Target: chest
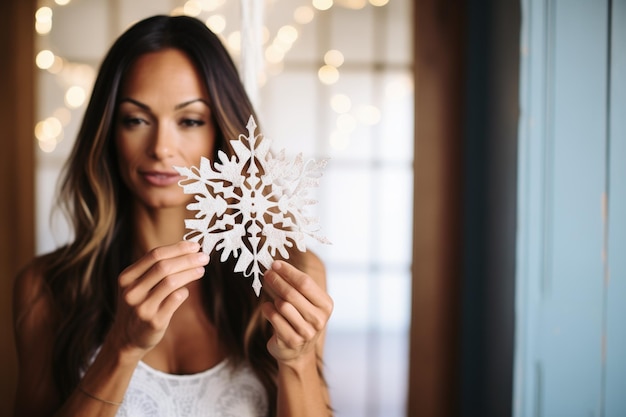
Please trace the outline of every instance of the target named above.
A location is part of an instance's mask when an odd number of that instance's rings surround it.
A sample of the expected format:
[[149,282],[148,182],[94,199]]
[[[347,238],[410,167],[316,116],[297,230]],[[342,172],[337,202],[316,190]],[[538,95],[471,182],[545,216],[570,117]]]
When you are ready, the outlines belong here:
[[198,373],[213,367],[224,360],[226,356],[215,327],[208,319],[201,307],[187,306],[187,308],[180,309],[174,315],[162,340],[143,358],[143,362],[155,369],[170,374],[185,375]]
[[194,375],[171,375],[155,370],[143,363],[139,364],[131,380],[121,407],[118,411],[117,417],[149,417],[166,416],[189,417],[227,417],[231,416],[246,417],[261,417],[267,415],[268,401],[266,390],[247,364],[234,368],[226,361],[221,362],[212,368]]

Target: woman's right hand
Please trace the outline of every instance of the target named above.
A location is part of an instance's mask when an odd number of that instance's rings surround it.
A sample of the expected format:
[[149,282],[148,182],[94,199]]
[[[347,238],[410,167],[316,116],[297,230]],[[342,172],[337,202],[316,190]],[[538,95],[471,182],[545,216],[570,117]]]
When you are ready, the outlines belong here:
[[200,245],[194,242],[182,241],[175,244],[156,248],[152,250],[124,270],[119,277],[119,291],[117,312],[109,336],[119,348],[137,352],[141,358],[162,339],[174,313],[189,296],[188,284],[201,278],[204,274],[204,267],[209,261],[209,255],[199,251]]

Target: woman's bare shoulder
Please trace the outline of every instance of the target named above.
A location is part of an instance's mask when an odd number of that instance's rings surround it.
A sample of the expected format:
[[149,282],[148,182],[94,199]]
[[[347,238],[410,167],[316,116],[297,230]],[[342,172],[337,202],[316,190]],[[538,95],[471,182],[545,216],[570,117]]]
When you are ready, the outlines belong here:
[[49,256],[41,256],[35,258],[18,273],[14,282],[13,293],[14,322],[16,331],[20,330],[29,321],[31,325],[44,323],[49,324],[54,315],[53,299],[45,280],[45,266]]
[[18,361],[18,381],[15,402],[15,415],[50,415],[50,410],[55,409],[59,402],[59,396],[54,384],[52,369],[52,352],[58,326],[58,317],[53,298],[45,279],[47,257],[40,257],[35,259],[23,268],[18,274],[14,282],[13,295],[13,313],[15,339]]

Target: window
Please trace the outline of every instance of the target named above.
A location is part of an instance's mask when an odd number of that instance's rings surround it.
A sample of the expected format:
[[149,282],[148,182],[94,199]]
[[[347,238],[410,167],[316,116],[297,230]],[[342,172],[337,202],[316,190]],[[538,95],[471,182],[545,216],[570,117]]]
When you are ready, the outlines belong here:
[[[413,137],[412,26],[411,0],[338,0],[326,10],[321,1],[298,0],[268,2],[263,18],[267,26],[265,81],[260,88],[258,109],[263,133],[273,140],[275,149],[316,158],[330,158],[316,196],[315,214],[320,217],[321,233],[333,242],[330,246],[309,243],[326,263],[329,289],[336,306],[328,329],[326,355],[327,376],[337,417],[399,417],[405,415],[408,373],[408,342],[411,284]],[[192,12],[222,34],[238,62],[239,2],[211,1],[127,1],[115,2],[75,0],[65,5],[38,12],[38,27],[43,28],[37,49],[53,52],[51,64],[40,71],[40,129],[53,127],[57,139],[43,137],[38,155],[38,252],[46,252],[65,239],[62,223],[50,234],[48,217],[52,190],[61,165],[65,160],[82,114],[81,90],[88,95],[94,73],[111,40],[131,22],[153,13]],[[280,43],[279,32],[288,25],[291,29],[283,29],[290,43],[281,51],[270,48]],[[87,42],[79,36],[87,23],[95,25]],[[49,13],[52,30],[45,32]]]

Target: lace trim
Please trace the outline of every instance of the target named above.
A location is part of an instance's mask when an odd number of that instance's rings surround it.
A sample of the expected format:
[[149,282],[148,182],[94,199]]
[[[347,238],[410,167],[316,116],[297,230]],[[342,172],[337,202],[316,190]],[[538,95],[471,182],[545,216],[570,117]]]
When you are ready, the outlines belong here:
[[248,364],[237,367],[231,366],[226,359],[211,368],[195,374],[178,375],[170,374],[157,370],[142,362],[137,367],[132,377],[123,402],[116,417],[170,417],[261,417],[266,416],[268,408],[267,392]]
[[146,363],[142,361],[139,362],[138,367],[142,367],[145,371],[156,375],[160,378],[175,380],[190,380],[194,378],[201,378],[210,376],[212,374],[220,371],[220,369],[228,365],[228,357],[212,367],[200,372],[191,374],[173,374],[162,371],[152,367]]

